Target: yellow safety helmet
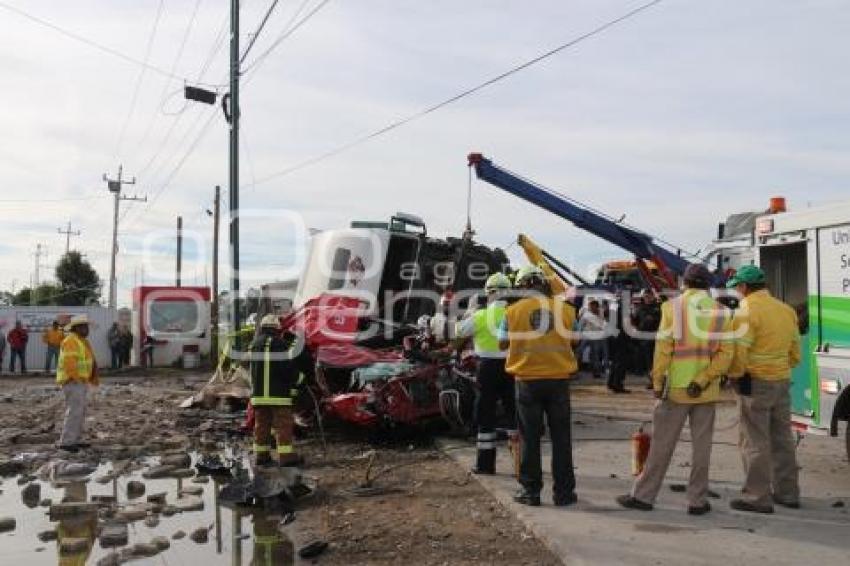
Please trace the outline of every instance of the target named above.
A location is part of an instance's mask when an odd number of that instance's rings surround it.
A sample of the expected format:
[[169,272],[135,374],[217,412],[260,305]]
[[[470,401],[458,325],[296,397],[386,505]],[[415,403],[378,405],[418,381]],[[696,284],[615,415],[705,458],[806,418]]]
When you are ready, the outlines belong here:
[[505,275],[501,273],[495,273],[490,275],[486,281],[484,288],[486,292],[495,291],[501,289],[510,289],[512,285],[510,279]]
[[539,278],[541,282],[546,282],[546,276],[542,269],[535,265],[528,265],[522,267],[517,271],[515,279],[515,285],[518,286],[525,285],[535,278]]

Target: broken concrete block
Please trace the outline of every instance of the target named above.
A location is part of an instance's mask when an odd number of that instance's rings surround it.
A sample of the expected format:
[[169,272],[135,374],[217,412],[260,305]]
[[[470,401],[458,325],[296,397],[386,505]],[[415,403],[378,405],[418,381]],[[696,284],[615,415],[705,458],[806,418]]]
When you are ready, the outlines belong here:
[[27,507],[32,508],[37,507],[40,501],[41,489],[41,485],[36,482],[27,485],[21,492],[22,501]]
[[192,483],[197,484],[205,484],[209,482],[209,476],[197,476],[191,480]]
[[56,540],[58,535],[55,529],[44,531],[37,535],[38,539],[42,542],[50,542]]
[[162,478],[171,477],[170,473],[178,469],[177,467],[173,466],[161,466],[155,466],[143,472],[142,476],[147,479],[158,479]]
[[150,503],[163,505],[166,503],[166,499],[167,493],[165,492],[161,492],[159,493],[151,494],[147,496],[147,501]]
[[203,544],[208,542],[208,530],[205,526],[200,528],[196,529],[188,536],[191,540],[198,544]]
[[7,533],[10,531],[14,531],[17,526],[17,522],[14,517],[0,517],[0,533]]
[[176,469],[169,473],[168,477],[175,478],[189,478],[194,477],[195,473],[194,469],[186,468],[181,469]]
[[151,543],[135,543],[131,548],[131,556],[136,557],[150,557],[154,556],[160,552],[159,548],[155,545]]
[[98,560],[95,566],[120,566],[122,562],[119,553],[113,552],[109,554]]
[[199,486],[186,486],[178,492],[178,496],[198,496],[202,495],[204,491],[203,487]]
[[102,528],[99,539],[101,548],[109,548],[123,546],[128,543],[128,526],[124,523],[113,523],[106,523]]
[[173,540],[180,540],[186,537],[186,535],[185,531],[179,530],[173,534],[172,537]]
[[191,457],[185,453],[178,454],[163,456],[160,459],[160,465],[165,466],[172,466],[176,468],[187,468],[191,466]]
[[80,537],[65,537],[59,541],[59,554],[63,556],[80,554],[88,551],[91,542],[88,538]]
[[132,499],[140,497],[145,493],[146,488],[145,484],[139,481],[132,480],[127,483],[127,494],[128,498]]
[[91,502],[99,505],[100,506],[106,506],[111,505],[116,503],[116,498],[111,495],[92,495],[90,498]]
[[204,509],[204,503],[203,499],[196,497],[186,497],[175,502],[175,506],[179,512],[186,512],[199,511]]
[[91,514],[93,515],[98,512],[98,504],[94,503],[76,502],[65,502],[51,505],[49,512],[51,522],[61,519]]
[[151,539],[151,544],[157,547],[160,552],[166,550],[170,548],[170,541],[166,537],[162,536],[158,536]]
[[0,460],[0,476],[6,477],[15,475],[21,473],[24,469],[25,465],[22,461],[14,460],[8,459],[10,460]]
[[144,522],[147,527],[150,528],[154,528],[158,526],[160,522],[160,518],[156,515],[151,515],[146,518]]
[[119,510],[116,514],[116,520],[123,522],[132,522],[145,519],[150,511],[150,504],[137,504]]
[[166,506],[162,507],[161,514],[164,516],[169,517],[175,515],[179,511],[175,506],[171,505],[164,505]]

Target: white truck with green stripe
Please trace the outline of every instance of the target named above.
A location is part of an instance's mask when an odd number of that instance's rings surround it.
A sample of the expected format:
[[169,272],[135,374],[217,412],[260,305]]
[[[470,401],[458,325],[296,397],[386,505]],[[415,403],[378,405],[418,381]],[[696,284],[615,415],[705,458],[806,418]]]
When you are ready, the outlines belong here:
[[840,204],[760,216],[756,219],[754,234],[754,262],[764,270],[769,288],[773,294],[796,309],[800,320],[803,354],[801,363],[792,373],[792,406],[794,427],[799,431],[837,436],[843,431],[850,459],[850,427],[847,423],[850,418],[850,202]]

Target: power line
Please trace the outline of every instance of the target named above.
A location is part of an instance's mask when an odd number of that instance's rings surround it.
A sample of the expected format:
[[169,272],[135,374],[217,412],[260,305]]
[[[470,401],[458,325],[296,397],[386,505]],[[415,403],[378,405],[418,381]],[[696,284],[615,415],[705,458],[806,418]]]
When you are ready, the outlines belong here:
[[[322,0],[300,20],[280,34],[276,40],[250,64],[241,70],[244,75],[249,72],[264,61],[272,51],[274,51],[279,45],[308,21],[331,1],[329,0]],[[305,0],[287,25],[288,27],[294,21],[306,5],[308,0]]]
[[[120,159],[124,140],[127,128],[134,114],[137,103],[140,90],[147,72],[147,67],[143,65],[136,80],[128,111],[121,128],[115,151],[115,157]],[[155,38],[158,30],[164,4],[164,0],[160,0],[157,9],[153,25],[150,32],[146,46],[144,60],[144,64],[147,65]]]
[[77,201],[90,200],[100,198],[100,196],[86,196],[82,197],[53,198],[46,199],[44,198],[30,199],[0,199],[0,203],[33,203],[56,202],[62,202]]
[[[182,56],[192,30],[202,0],[196,0],[188,22],[185,28],[179,47],[171,65],[170,72],[174,73]],[[160,106],[156,108],[147,126],[141,139],[136,146],[136,150],[132,154],[137,154],[148,138],[152,130],[154,125],[158,120],[161,111],[168,97],[168,90],[172,81],[170,78],[165,81],[160,97]]]
[[[58,25],[37,16],[31,14],[0,0],[0,7],[38,24],[51,29],[62,35],[132,64],[146,69],[166,77],[189,82],[187,78],[172,73],[163,69],[140,60],[132,56],[63,28]],[[224,85],[217,85],[201,83],[195,83],[204,86],[215,88]]]
[[571,40],[545,52],[523,63],[440,102],[402,118],[368,134],[362,136],[319,155],[308,159],[289,167],[256,180],[253,184],[262,184],[276,178],[282,177],[324,161],[439,110],[462,99],[478,92],[573,46],[581,42],[591,38],[637,15],[662,2],[664,0],[652,0]]
[[240,64],[243,63],[266,24],[271,14],[279,2],[279,0],[273,0],[272,4],[270,5],[256,31],[253,33],[248,45],[240,58]]

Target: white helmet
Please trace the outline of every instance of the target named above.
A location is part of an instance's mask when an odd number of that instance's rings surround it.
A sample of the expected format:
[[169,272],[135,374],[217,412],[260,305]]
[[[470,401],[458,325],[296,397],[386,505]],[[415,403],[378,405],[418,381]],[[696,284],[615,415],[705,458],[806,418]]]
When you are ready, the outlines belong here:
[[431,316],[426,314],[422,314],[417,320],[416,326],[420,330],[429,330],[431,321]]

